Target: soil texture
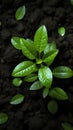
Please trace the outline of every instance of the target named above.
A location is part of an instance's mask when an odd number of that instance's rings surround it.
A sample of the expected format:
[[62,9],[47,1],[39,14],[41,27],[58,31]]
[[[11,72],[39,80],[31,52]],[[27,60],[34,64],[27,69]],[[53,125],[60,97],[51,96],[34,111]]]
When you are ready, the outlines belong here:
[[[26,59],[25,58],[22,54],[21,51],[16,50],[11,44],[11,37],[14,36],[19,36],[21,37],[33,39],[36,29],[38,29],[41,25],[45,25],[48,31],[49,42],[54,41],[55,41],[59,50],[59,53],[54,62],[52,66],[53,67],[60,65],[65,65],[71,67],[73,70],[73,7],[70,2],[69,0],[17,0],[1,0],[0,3],[0,20],[1,24],[0,29],[0,112],[4,112],[7,113],[9,118],[7,123],[0,125],[0,130],[41,130],[63,130],[62,126],[61,125],[62,122],[68,122],[72,124],[73,124],[73,78],[63,80],[59,79],[54,79],[54,86],[58,86],[62,88],[67,92],[69,96],[69,100],[65,101],[57,101],[57,102],[59,106],[58,112],[54,115],[50,114],[47,108],[47,104],[50,99],[48,96],[46,99],[43,99],[42,94],[42,90],[36,91],[29,91],[30,83],[28,83],[24,82],[20,87],[16,88],[12,85],[12,78],[11,73],[14,67],[20,62]],[[15,13],[18,7],[22,6],[23,5],[27,6],[26,7],[26,13],[25,17],[21,20],[20,21],[16,21],[15,17]],[[15,95],[19,93],[25,95],[25,100],[20,104],[15,106],[10,104],[10,99]],[[66,32],[65,36],[61,37],[58,33],[57,31],[60,26],[64,26],[66,28]]]

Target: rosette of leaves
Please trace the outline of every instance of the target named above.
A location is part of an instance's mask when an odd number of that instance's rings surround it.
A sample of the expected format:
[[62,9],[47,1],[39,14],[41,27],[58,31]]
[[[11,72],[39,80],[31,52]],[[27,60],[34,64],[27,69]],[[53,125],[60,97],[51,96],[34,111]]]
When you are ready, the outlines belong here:
[[[43,94],[42,94],[44,98],[48,95],[53,98],[61,100],[65,100],[68,99],[68,96],[66,92],[60,88],[58,87],[54,88],[50,87],[52,86],[53,78],[53,76],[57,78],[69,78],[73,76],[73,72],[72,69],[66,66],[59,66],[55,68],[52,71],[50,68],[51,65],[55,59],[59,51],[56,46],[55,42],[49,43],[48,42],[48,35],[46,27],[43,24],[42,26],[38,28],[34,36],[34,40],[33,41],[29,39],[25,39],[20,37],[13,37],[11,38],[11,42],[14,47],[22,52],[25,57],[27,57],[27,60],[25,61],[23,61],[16,66],[12,72],[12,76],[16,78],[23,78],[27,82],[33,82],[31,86],[30,85],[30,90],[38,90],[42,88],[43,90]],[[54,104],[56,103],[54,102],[53,102]]]

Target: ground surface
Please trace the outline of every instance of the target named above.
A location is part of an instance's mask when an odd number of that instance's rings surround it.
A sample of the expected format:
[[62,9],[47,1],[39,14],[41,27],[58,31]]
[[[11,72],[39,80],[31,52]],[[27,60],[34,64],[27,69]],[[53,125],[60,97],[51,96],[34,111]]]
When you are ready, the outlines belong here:
[[[73,123],[73,86],[72,77],[71,79],[63,80],[54,80],[54,85],[57,86],[62,87],[67,92],[69,96],[69,100],[67,101],[58,101],[59,109],[57,113],[57,114],[53,116],[48,112],[47,108],[47,104],[49,100],[49,97],[45,99],[42,98],[42,91],[32,92],[29,91],[30,84],[24,82],[21,86],[20,88],[15,88],[12,84],[12,80],[11,73],[13,69],[17,64],[23,60],[24,60],[24,57],[21,52],[20,52],[12,47],[10,40],[12,36],[19,36],[33,39],[34,34],[36,30],[39,26],[43,24],[46,25],[48,31],[49,41],[55,41],[57,45],[60,50],[59,54],[56,59],[53,65],[53,67],[59,65],[66,65],[72,68],[73,70],[73,7],[70,3],[69,0],[65,1],[59,0],[23,0],[15,0],[13,3],[13,0],[9,0],[9,1],[4,0],[0,2],[0,21],[2,22],[2,26],[0,26],[0,112],[4,112],[8,114],[9,118],[8,122],[2,125],[0,125],[0,130],[41,130],[64,130],[61,126],[61,122],[66,121],[70,123]],[[24,102],[19,105],[15,106],[10,105],[10,101],[11,97],[18,93],[21,93],[25,95],[25,99]],[[15,12],[17,8],[21,6],[21,5],[25,5],[26,7],[26,14],[23,20],[17,22],[15,19]],[[66,29],[66,33],[64,37],[59,36],[57,32],[58,27],[59,27],[63,25]]]

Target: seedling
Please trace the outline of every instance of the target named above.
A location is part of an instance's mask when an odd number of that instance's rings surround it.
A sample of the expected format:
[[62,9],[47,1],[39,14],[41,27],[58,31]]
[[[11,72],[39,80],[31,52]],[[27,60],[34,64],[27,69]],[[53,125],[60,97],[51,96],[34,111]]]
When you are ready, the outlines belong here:
[[[36,32],[34,36],[34,40],[33,41],[29,39],[25,39],[20,37],[12,37],[11,42],[13,46],[17,49],[22,51],[23,55],[29,59],[25,61],[23,61],[17,65],[14,69],[12,73],[12,76],[16,78],[23,78],[27,82],[33,82],[31,86],[30,85],[30,90],[37,90],[42,88],[43,89],[43,93],[42,94],[44,99],[48,94],[53,100],[54,98],[60,100],[67,100],[68,98],[68,96],[66,92],[62,89],[58,87],[56,87],[52,88],[53,76],[57,78],[69,78],[73,76],[73,72],[70,67],[64,66],[60,66],[56,67],[52,70],[51,71],[50,66],[53,62],[59,51],[59,49],[57,49],[55,42],[49,43],[48,42],[48,36],[46,27],[43,24]],[[56,104],[54,101],[53,104]],[[56,106],[55,108],[57,109],[57,106],[55,105]],[[52,113],[54,113],[53,111]],[[51,103],[52,105],[52,102]]]
[[65,28],[64,27],[60,27],[59,29],[58,27],[58,32],[60,36],[64,36],[65,34]]
[[17,21],[22,19],[24,16],[26,12],[25,6],[22,6],[20,7],[16,10],[15,17]]

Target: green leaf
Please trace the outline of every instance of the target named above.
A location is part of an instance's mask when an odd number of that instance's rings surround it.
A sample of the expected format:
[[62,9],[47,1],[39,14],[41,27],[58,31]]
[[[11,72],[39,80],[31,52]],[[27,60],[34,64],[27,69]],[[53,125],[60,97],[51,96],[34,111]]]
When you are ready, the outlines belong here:
[[35,59],[36,53],[35,48],[33,42],[32,44],[30,40],[26,40],[22,38],[20,40],[22,51],[23,54],[28,58],[32,60],[33,59]]
[[42,59],[40,59],[36,58],[36,64],[41,64],[42,63]]
[[13,96],[10,102],[10,104],[15,105],[17,105],[23,102],[24,98],[24,95],[20,94],[16,94],[18,95]]
[[73,0],[70,0],[70,1],[73,6]]
[[52,73],[50,69],[48,67],[44,66],[43,67],[39,69],[38,73],[38,77],[42,85],[48,88],[50,88],[52,83]]
[[7,114],[2,112],[1,114],[0,112],[0,124],[3,124],[7,122],[8,120],[8,115]]
[[32,73],[33,72],[37,71],[37,69],[36,64],[30,61],[24,61],[20,63],[14,68],[14,69],[12,73],[12,76],[17,77],[23,77],[28,75]]
[[44,87],[42,85],[39,81],[36,81],[31,85],[30,90],[38,90]]
[[27,38],[26,40],[30,43],[33,44],[35,43],[30,39]]
[[58,49],[56,47],[56,43],[53,41],[52,43],[48,43],[45,48],[44,50],[44,54],[50,53],[48,52]]
[[21,50],[20,39],[20,37],[12,37],[11,40],[12,45],[16,48],[16,49]]
[[34,38],[34,43],[36,50],[40,53],[43,51],[47,44],[48,39],[46,27],[44,25],[40,27],[36,32]]
[[49,91],[49,96],[56,99],[61,100],[67,100],[68,98],[68,96],[66,92],[62,89],[58,87],[54,88]]
[[56,113],[58,109],[58,105],[56,101],[52,100],[48,102],[48,109],[51,114],[55,114]]
[[65,28],[64,27],[60,27],[59,29],[58,27],[58,31],[59,35],[64,36],[65,34]]
[[52,51],[51,51],[43,56],[43,62],[45,62],[48,66],[52,64],[59,51],[57,49]]
[[73,70],[72,72],[71,68],[64,66],[57,66],[59,67],[55,67],[53,71],[53,75],[58,78],[69,78],[73,76]]
[[22,6],[18,8],[15,14],[16,21],[17,20],[21,20],[24,16],[26,12],[25,6]]
[[18,87],[22,84],[22,80],[19,78],[15,78],[12,80],[12,84],[17,87]]
[[73,130],[73,126],[69,123],[65,122],[61,124],[63,125],[62,126],[64,130]]
[[31,74],[27,76],[23,79],[27,82],[32,82],[36,80],[37,80],[38,76],[35,74]]
[[48,93],[49,93],[49,89],[48,88],[44,88],[43,91],[43,98],[47,97]]

